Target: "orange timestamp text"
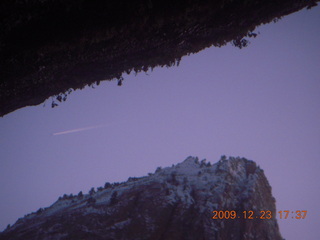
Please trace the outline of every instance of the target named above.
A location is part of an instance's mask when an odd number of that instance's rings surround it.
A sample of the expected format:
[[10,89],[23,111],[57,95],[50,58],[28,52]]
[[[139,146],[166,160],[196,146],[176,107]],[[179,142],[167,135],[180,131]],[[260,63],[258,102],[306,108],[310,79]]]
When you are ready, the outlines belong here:
[[[268,210],[254,211],[251,210],[247,211],[238,212],[234,210],[229,211],[227,210],[221,211],[216,210],[212,211],[213,214],[212,219],[264,219],[271,219],[276,216],[273,212]],[[288,218],[295,219],[305,219],[307,212],[306,210],[302,210],[292,211],[287,210],[283,211],[278,211],[279,217],[281,219],[290,219]]]
[[211,212],[213,213],[212,219],[271,219],[272,217],[272,212],[270,211],[253,211],[249,210],[249,211],[236,212],[235,210],[229,211],[228,210],[222,211],[218,211],[216,210]]
[[284,210],[282,211],[278,211],[279,217],[281,219],[305,219],[307,215],[307,210],[298,210],[294,211]]

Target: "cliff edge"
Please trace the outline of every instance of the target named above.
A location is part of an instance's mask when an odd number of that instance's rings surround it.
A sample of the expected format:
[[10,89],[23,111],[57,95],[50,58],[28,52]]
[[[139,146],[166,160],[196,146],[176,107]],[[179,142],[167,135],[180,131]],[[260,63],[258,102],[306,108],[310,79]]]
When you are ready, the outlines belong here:
[[235,158],[223,159],[212,165],[204,160],[200,161],[194,157],[190,157],[175,166],[164,168],[159,168],[151,175],[139,178],[129,178],[127,182],[113,184],[107,183],[96,191],[92,189],[87,195],[80,192],[77,196],[65,195],[49,207],[27,215],[19,220],[12,226],[0,233],[0,240],[14,239],[19,240],[43,239],[52,240],[73,239],[77,240],[82,239],[102,240],[111,239],[136,240],[146,239],[169,240],[206,240],[255,240],[282,240],[275,217],[276,210],[275,201],[271,193],[271,188],[262,170],[253,161],[242,158]]

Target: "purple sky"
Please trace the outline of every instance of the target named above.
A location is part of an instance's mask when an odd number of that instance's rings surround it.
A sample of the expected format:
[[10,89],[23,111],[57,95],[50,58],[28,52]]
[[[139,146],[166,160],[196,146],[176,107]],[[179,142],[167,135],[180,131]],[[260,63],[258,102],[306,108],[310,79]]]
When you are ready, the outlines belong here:
[[[102,186],[105,182],[126,181],[128,177],[147,175],[159,166],[165,167],[182,161],[189,155],[205,158],[213,163],[217,161],[221,155],[246,157],[255,161],[263,169],[272,187],[273,194],[277,201],[277,210],[309,210],[305,220],[286,219],[278,221],[282,235],[287,239],[313,240],[319,238],[320,202],[320,64],[320,6],[308,11],[304,10],[286,17],[275,24],[266,25],[256,29],[261,33],[247,48],[240,50],[229,45],[221,48],[211,48],[182,59],[179,67],[157,68],[147,74],[124,76],[125,80],[122,87],[117,86],[116,81],[103,83],[95,89],[88,88],[72,93],[66,102],[53,110],[50,106],[51,100],[46,101],[46,106],[29,107],[14,112],[0,119],[0,231],[19,218],[42,207],[47,207],[64,194],[86,192],[92,187]],[[67,134],[52,135],[59,132],[100,125],[100,127]]]

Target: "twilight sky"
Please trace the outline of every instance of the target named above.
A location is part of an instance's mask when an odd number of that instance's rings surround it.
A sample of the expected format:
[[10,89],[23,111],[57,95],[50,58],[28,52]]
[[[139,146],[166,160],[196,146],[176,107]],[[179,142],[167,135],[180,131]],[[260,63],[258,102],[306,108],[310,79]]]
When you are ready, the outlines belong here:
[[[287,239],[297,239],[314,240],[320,237],[320,175],[320,46],[320,6],[310,10],[304,10],[286,17],[278,22],[259,27],[260,35],[246,48],[240,50],[230,45],[219,48],[212,47],[194,55],[183,58],[179,67],[165,68],[156,68],[153,72],[126,75],[122,87],[118,87],[116,81],[102,83],[95,89],[88,88],[72,93],[66,102],[52,109],[51,100],[47,100],[45,106],[29,107],[18,110],[0,119],[0,230],[30,212],[49,206],[64,194],[88,192],[91,187],[103,186],[105,182],[126,181],[128,177],[143,176],[160,166],[165,167],[183,161],[189,154],[215,163],[223,155],[244,157],[255,161],[263,169],[272,187],[278,210],[308,210],[307,219],[278,219],[282,236]],[[56,134],[62,132],[85,127],[84,131]]]

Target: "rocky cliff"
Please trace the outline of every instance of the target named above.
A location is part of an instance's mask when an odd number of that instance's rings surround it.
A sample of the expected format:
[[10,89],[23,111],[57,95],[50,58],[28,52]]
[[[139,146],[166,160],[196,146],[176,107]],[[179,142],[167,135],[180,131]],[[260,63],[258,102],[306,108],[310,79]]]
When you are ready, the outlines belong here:
[[118,79],[118,85],[122,83],[122,73],[146,71],[157,66],[172,66],[179,63],[181,57],[201,50],[211,46],[224,46],[228,41],[241,48],[247,46],[248,42],[247,38],[257,36],[254,32],[255,27],[272,21],[276,21],[282,17],[306,7],[310,8],[316,5],[319,0],[214,0],[177,0],[173,1],[165,0],[110,0],[106,1],[98,0],[1,0],[0,8],[0,117],[24,106],[37,105],[54,95],[57,100],[52,102],[53,107],[66,98],[71,91],[88,86],[98,85],[102,80]]
[[207,239],[218,240],[282,240],[275,217],[275,200],[272,196],[270,186],[262,170],[252,161],[241,158],[223,158],[215,164],[208,163],[204,160],[200,161],[193,157],[189,157],[184,161],[175,166],[164,168],[158,168],[155,172],[146,177],[136,178],[129,178],[127,182],[110,184],[106,183],[104,187],[93,189],[87,194],[80,192],[77,196],[65,195],[49,207],[27,215],[19,220],[12,226],[0,233],[0,240],[14,239],[19,240],[89,239],[95,240],[120,239],[140,240],[144,239],[171,240],[203,240]]

